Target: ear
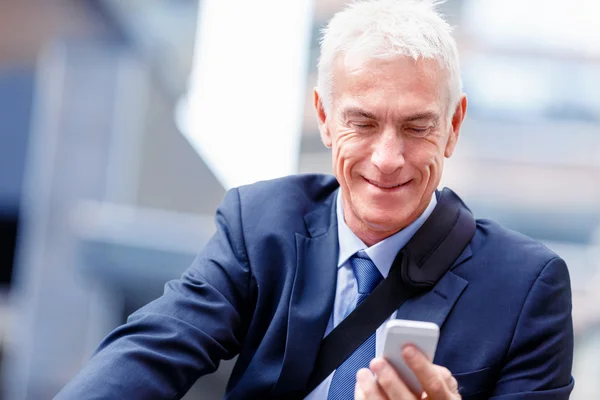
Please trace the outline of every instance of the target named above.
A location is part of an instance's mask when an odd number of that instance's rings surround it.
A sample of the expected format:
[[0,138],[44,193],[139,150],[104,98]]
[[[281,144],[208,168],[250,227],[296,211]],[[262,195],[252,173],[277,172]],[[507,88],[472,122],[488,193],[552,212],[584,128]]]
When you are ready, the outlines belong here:
[[451,157],[453,153],[459,137],[462,124],[466,115],[467,105],[467,98],[464,93],[456,106],[454,113],[452,117],[449,137],[446,146],[444,155],[447,158]]
[[314,105],[318,119],[319,129],[322,141],[327,148],[331,148],[332,144],[332,138],[327,126],[327,115],[324,108],[322,100],[316,88],[314,88],[313,93],[313,97]]

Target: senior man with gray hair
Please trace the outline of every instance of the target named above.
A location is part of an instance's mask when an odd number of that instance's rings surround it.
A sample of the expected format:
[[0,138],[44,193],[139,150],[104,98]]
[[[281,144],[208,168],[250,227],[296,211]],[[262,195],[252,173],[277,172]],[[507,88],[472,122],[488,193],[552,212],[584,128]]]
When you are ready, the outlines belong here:
[[[239,356],[227,387],[227,399],[283,398],[316,400],[357,398],[362,399],[567,399],[573,387],[571,372],[573,341],[569,275],[564,261],[541,244],[488,220],[475,220],[460,198],[449,189],[437,190],[445,159],[453,154],[468,104],[461,88],[458,54],[447,23],[437,13],[434,1],[384,0],[355,3],[333,17],[324,32],[314,101],[323,143],[332,150],[334,177],[322,175],[293,176],[229,190],[216,215],[217,232],[183,276],[167,284],[163,296],[129,316],[128,322],[111,333],[79,375],[60,392],[58,399],[174,399],[182,397],[197,378],[216,369],[220,360]],[[419,380],[423,391],[412,386],[384,359],[375,357],[382,345],[382,324],[394,318],[434,322],[441,328],[438,348],[433,362],[411,344],[403,348],[401,355]]]

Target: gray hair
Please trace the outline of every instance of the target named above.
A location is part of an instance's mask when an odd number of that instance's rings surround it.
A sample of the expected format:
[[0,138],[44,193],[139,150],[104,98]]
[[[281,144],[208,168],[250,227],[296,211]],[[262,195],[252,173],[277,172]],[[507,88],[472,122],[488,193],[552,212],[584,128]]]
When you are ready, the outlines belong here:
[[391,58],[405,55],[414,59],[435,59],[448,74],[449,94],[449,119],[454,114],[454,108],[462,94],[462,83],[456,43],[451,35],[452,29],[437,10],[437,5],[444,1],[428,0],[369,0],[354,2],[342,11],[336,13],[323,30],[321,42],[321,52],[318,65],[318,77],[317,88],[326,112],[330,111],[332,106],[333,66],[336,57],[341,54],[351,52],[363,55],[367,58]]

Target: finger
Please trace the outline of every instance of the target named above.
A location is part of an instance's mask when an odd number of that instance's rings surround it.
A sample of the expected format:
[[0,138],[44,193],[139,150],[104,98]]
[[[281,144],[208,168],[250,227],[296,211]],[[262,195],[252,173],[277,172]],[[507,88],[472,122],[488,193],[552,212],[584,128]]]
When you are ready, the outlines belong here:
[[442,378],[445,381],[449,391],[453,393],[458,394],[458,384],[457,380],[453,377],[451,372],[446,368],[442,366],[436,365],[434,363],[433,367],[437,370],[437,372]]
[[434,364],[426,358],[424,354],[413,346],[404,346],[403,353],[403,357],[408,366],[415,374],[430,399],[446,399],[454,397],[450,391],[445,380]]
[[448,388],[451,392],[455,394],[459,394],[459,389],[458,381],[451,375],[450,374],[450,378],[446,380]]
[[377,382],[385,394],[391,399],[404,399],[408,400],[413,399],[418,399],[415,396],[406,385],[397,373],[395,369],[385,360],[380,358],[376,358],[371,361],[370,368],[376,375]]
[[379,386],[373,374],[369,369],[363,368],[358,371],[356,376],[357,380],[355,388],[355,399],[366,400],[388,400],[387,396],[384,393]]
[[357,380],[357,384],[355,385],[354,398],[356,400],[367,400],[366,397],[365,393],[362,390],[359,384],[358,383],[358,378]]

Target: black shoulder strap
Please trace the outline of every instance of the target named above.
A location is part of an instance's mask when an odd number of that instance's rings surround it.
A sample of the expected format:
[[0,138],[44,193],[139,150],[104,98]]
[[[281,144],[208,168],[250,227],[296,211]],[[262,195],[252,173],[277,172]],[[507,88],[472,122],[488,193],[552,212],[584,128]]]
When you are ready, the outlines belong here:
[[302,399],[308,395],[368,338],[403,302],[416,294],[430,289],[447,271],[454,263],[471,240],[475,232],[475,222],[469,210],[452,190],[444,189],[441,193],[436,207],[428,219],[396,257],[389,274],[362,303],[357,306],[337,327],[324,338],[318,352],[314,368],[304,390],[283,396],[287,399]]

